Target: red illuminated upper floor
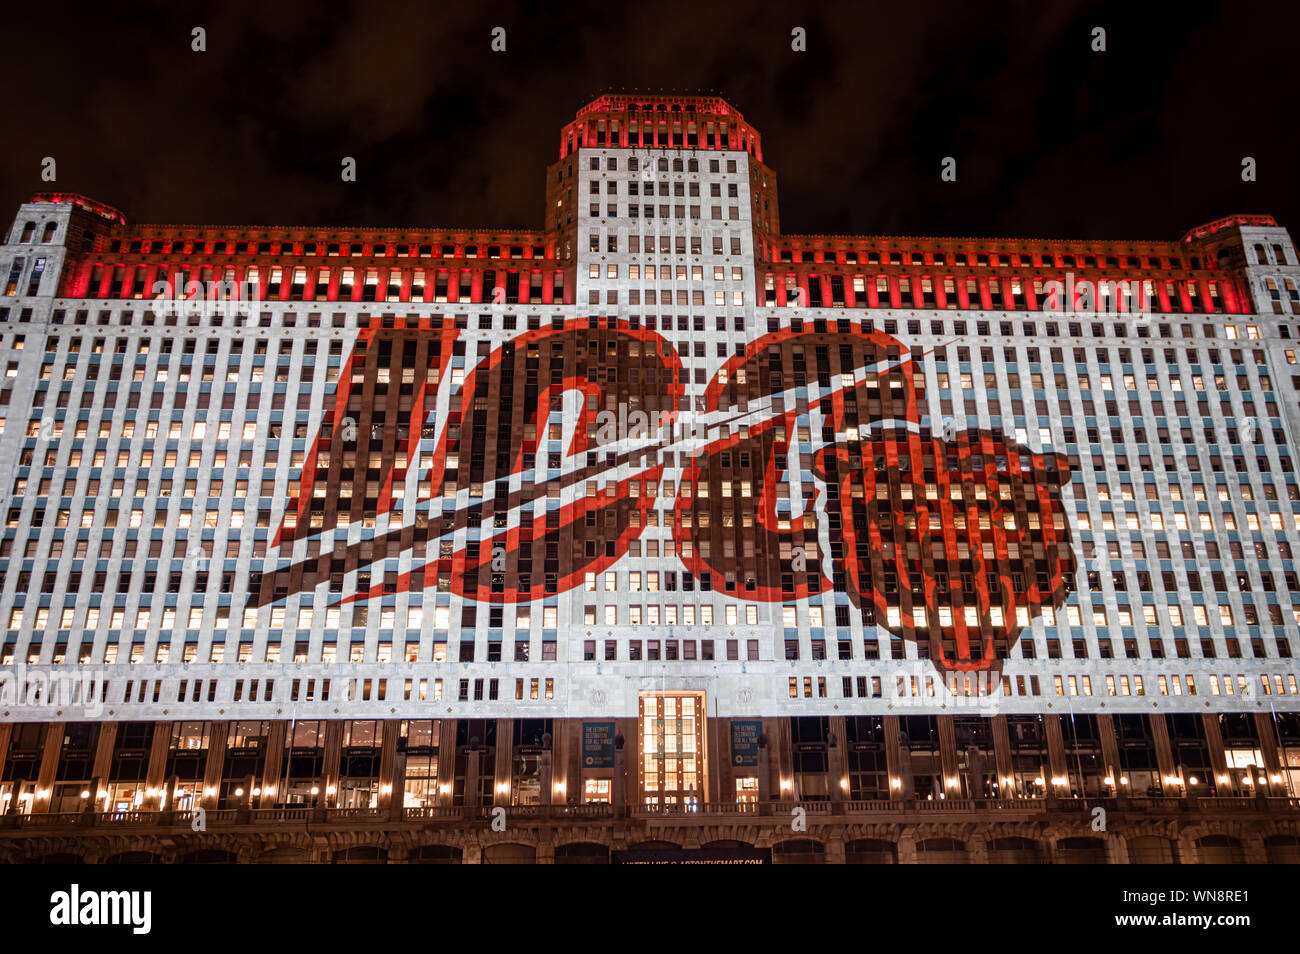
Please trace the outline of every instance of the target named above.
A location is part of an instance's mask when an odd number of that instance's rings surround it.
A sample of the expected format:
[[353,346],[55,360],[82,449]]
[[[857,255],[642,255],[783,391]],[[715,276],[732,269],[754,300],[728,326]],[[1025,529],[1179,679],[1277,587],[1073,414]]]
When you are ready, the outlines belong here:
[[[1272,216],[1237,215],[1189,230],[1181,239],[1165,241],[812,235],[782,235],[778,226],[775,174],[762,163],[761,138],[734,106],[717,96],[632,92],[603,94],[582,107],[561,132],[560,163],[580,147],[606,147],[743,151],[751,155],[754,302],[760,305],[862,308],[1040,310],[1047,284],[1067,279],[1140,285],[1147,306],[1158,312],[1250,312],[1247,252],[1239,236],[1242,227],[1278,228]],[[233,282],[253,289],[260,300],[492,303],[528,305],[572,303],[581,256],[571,220],[555,230],[170,225],[131,223],[121,211],[72,193],[38,193],[31,202],[71,204],[80,212],[81,231],[69,239],[58,291],[63,298],[151,299],[162,282],[173,296],[196,283]],[[1278,287],[1279,298],[1296,290]]]

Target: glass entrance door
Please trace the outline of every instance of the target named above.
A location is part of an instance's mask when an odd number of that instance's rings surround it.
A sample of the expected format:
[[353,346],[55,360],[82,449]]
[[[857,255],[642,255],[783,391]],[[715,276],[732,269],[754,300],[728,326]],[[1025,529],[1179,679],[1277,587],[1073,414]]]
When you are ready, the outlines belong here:
[[705,714],[704,694],[700,692],[658,692],[650,690],[641,693],[639,713],[641,744],[640,782],[645,805],[694,806],[703,799],[705,772],[704,720]]

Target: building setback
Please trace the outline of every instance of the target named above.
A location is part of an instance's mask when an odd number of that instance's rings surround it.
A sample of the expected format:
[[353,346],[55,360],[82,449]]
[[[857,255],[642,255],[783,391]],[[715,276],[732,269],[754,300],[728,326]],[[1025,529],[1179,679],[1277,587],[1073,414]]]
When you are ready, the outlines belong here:
[[597,98],[562,129],[541,230],[144,225],[82,195],[43,192],[22,205],[0,248],[0,488],[0,859],[117,860],[603,861],[685,849],[780,861],[1294,861],[1300,858],[1300,697],[1295,659],[1300,622],[1300,485],[1294,468],[1300,409],[1300,267],[1288,232],[1267,215],[1233,215],[1166,242],[784,235],[759,134],[722,98],[626,95]]

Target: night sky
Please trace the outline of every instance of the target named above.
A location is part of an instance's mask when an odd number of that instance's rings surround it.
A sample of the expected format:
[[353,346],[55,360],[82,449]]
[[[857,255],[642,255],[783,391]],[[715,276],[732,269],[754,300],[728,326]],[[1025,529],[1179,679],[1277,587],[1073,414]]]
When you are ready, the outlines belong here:
[[[83,193],[122,209],[133,221],[167,223],[540,228],[545,166],[557,157],[559,129],[581,105],[605,89],[712,91],[728,98],[762,134],[765,160],[779,175],[783,232],[1175,239],[1190,227],[1235,212],[1269,212],[1300,235],[1296,82],[1300,5],[1157,3],[891,3],[725,6],[700,0],[680,5],[634,2],[540,4],[241,2],[218,5],[162,1],[135,5],[34,3],[7,6],[5,144],[0,153],[0,203],[4,222],[31,192],[55,188]],[[340,181],[342,157],[357,158],[358,182]],[[940,182],[942,157],[957,158],[957,182]],[[790,30],[806,27],[808,52],[791,52]],[[57,184],[39,180],[44,156],[57,159]],[[1243,156],[1258,160],[1258,182],[1241,182]],[[507,29],[507,53],[489,49],[494,26]],[[190,50],[194,26],[207,29],[207,53]],[[1095,26],[1107,29],[1107,53],[1089,49]]]

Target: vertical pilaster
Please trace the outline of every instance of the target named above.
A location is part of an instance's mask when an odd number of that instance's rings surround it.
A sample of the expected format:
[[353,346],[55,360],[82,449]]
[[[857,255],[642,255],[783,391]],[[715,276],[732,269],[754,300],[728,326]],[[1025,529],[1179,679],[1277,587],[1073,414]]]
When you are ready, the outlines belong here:
[[564,798],[560,801],[566,804],[571,801],[577,803],[581,795],[579,781],[581,777],[581,719],[566,719],[561,723],[563,727],[558,733],[564,740],[562,777],[556,780],[564,783]]
[[[901,800],[910,796],[905,792],[910,792],[910,780],[903,778],[902,756],[899,738],[900,732],[900,721],[898,716],[884,716],[885,747],[889,784],[890,800]],[[894,784],[897,779],[899,784]]]
[[483,770],[482,746],[471,745],[467,747],[465,768],[463,802],[464,806],[477,806],[481,804],[480,794],[481,790],[480,776]]
[[439,720],[438,725],[439,740],[438,745],[438,787],[435,804],[438,808],[449,806],[453,803],[456,754],[457,720],[449,718]]
[[1008,723],[1005,715],[997,715],[991,718],[991,725],[997,775],[998,792],[1002,798],[1010,799],[1015,797],[1014,782],[1008,782],[1007,779],[1014,779],[1014,770],[1009,739]]
[[[937,716],[937,723],[943,776],[941,789],[946,797],[959,797],[961,792],[955,738],[955,729],[952,716]],[[957,787],[952,784],[952,780],[957,780]]]
[[223,776],[229,723],[224,720],[210,722],[209,744],[205,768],[201,807],[210,810],[215,809],[219,802],[221,784]]
[[493,791],[493,805],[509,805],[515,794],[510,790],[513,774],[513,719],[497,719]]
[[1112,779],[1111,788],[1113,792],[1120,792],[1119,779],[1123,770],[1120,760],[1117,741],[1112,718],[1109,714],[1102,714],[1097,716],[1098,733],[1102,752],[1106,776]]
[[1048,743],[1049,765],[1052,777],[1045,780],[1049,797],[1063,797],[1068,795],[1070,790],[1068,785],[1056,785],[1053,779],[1069,779],[1068,764],[1065,753],[1059,717],[1053,713],[1043,716],[1046,738]]
[[[383,720],[383,736],[381,740],[378,807],[381,814],[385,814],[390,810],[394,796],[399,787],[396,780],[397,746],[400,730],[401,720],[395,719]],[[399,801],[401,794],[397,794]]]
[[92,777],[97,778],[106,777],[110,770],[113,752],[118,730],[118,723],[113,722],[100,723],[92,765]]
[[156,722],[154,726],[148,764],[146,771],[146,788],[158,789],[162,786],[169,752],[173,724],[169,722]]
[[[324,759],[322,768],[323,784],[319,805],[323,807],[332,807],[336,800],[340,769],[341,753],[344,725],[344,720],[329,720],[326,724],[324,744]],[[329,794],[331,789],[335,790],[334,795]]]
[[706,775],[703,799],[706,803],[730,801],[724,794],[729,783],[734,793],[734,783],[730,783],[730,751],[726,720],[706,716]]
[[731,803],[735,798],[735,779],[737,775],[734,764],[734,758],[731,746],[730,719],[715,719],[711,721],[714,728],[713,735],[717,740],[713,750],[716,767],[717,787],[713,799],[719,802]]
[[1274,725],[1269,713],[1255,712],[1254,717],[1255,732],[1260,741],[1260,748],[1268,781],[1268,794],[1280,796],[1286,794],[1285,782],[1273,782],[1274,777],[1281,778],[1281,767]]
[[828,761],[830,774],[831,801],[845,801],[849,795],[849,789],[845,783],[848,778],[846,747],[846,720],[844,716],[831,716],[829,722],[829,730],[835,740],[835,745],[830,747]]
[[[36,786],[37,796],[33,801],[33,814],[41,814],[49,811],[52,799],[52,790],[62,750],[65,722],[53,722],[48,725],[43,744],[41,762],[39,767]],[[45,793],[43,798],[40,793]]]
[[[624,741],[622,753],[621,773],[616,770],[614,789],[612,796],[616,811],[627,806],[639,803],[641,796],[639,789],[640,753],[639,720],[635,718],[617,719],[617,731],[622,734]],[[621,783],[622,789],[620,795],[619,788]]]
[[1177,768],[1172,751],[1167,720],[1163,714],[1154,714],[1149,717],[1161,777],[1160,781],[1162,793],[1168,797],[1180,796],[1184,794],[1183,788],[1166,780],[1177,776]]
[[3,775],[8,750],[12,735],[13,723],[0,723],[0,776]]
[[279,789],[281,771],[283,764],[288,723],[282,720],[271,723],[268,733],[263,775],[259,785],[261,793],[254,805],[261,808],[268,808],[281,799]]
[[780,717],[764,720],[764,728],[769,744],[769,765],[776,775],[772,782],[772,789],[777,800],[784,801],[797,800],[801,795],[794,786],[793,771],[793,755],[789,719]]
[[[1201,718],[1210,758],[1213,777],[1208,783],[1211,792],[1220,796],[1230,796],[1233,783],[1227,765],[1226,754],[1218,721],[1212,713],[1201,713]],[[1227,782],[1222,781],[1226,778]]]

